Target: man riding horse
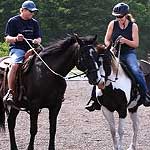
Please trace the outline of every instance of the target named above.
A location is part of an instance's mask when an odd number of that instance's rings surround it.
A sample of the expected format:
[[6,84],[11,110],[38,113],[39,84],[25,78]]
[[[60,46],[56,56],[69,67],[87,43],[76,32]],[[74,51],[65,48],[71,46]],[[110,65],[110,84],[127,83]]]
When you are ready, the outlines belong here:
[[22,63],[23,63],[25,57],[27,57],[32,54],[32,50],[33,49],[29,50],[30,48],[29,46],[24,39],[32,39],[31,45],[34,44],[40,44],[41,42],[41,37],[39,25],[37,20],[33,19],[33,16],[36,11],[38,11],[33,1],[25,1],[20,9],[20,15],[17,15],[9,19],[6,26],[6,29],[5,33],[6,35],[5,39],[7,43],[8,42],[10,46],[10,50],[11,62],[12,63],[8,73],[8,91],[6,95],[4,97],[4,102],[10,105],[14,103],[13,100],[13,98],[15,94],[15,80],[17,71]]

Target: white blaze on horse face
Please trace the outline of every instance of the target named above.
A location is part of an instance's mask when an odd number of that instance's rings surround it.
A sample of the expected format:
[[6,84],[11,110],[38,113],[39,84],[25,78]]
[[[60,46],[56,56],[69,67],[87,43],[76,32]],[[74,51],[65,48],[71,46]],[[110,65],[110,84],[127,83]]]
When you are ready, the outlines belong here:
[[[98,84],[101,79],[100,72],[99,74],[99,69],[98,65],[96,61],[94,61],[95,66],[97,71],[97,76],[98,78],[96,80]],[[90,49],[90,56],[93,57],[92,53],[93,51],[93,49]]]

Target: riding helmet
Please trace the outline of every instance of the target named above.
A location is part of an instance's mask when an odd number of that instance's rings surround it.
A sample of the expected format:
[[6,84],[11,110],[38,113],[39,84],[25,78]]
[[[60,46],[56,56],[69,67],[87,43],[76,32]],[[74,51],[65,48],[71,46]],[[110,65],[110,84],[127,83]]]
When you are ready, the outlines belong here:
[[112,14],[114,16],[123,16],[129,13],[129,6],[127,4],[123,3],[119,3],[115,5],[113,9]]
[[22,4],[22,8],[24,8],[30,11],[35,12],[33,11],[38,11],[38,9],[36,7],[35,3],[32,1],[28,0],[26,1]]

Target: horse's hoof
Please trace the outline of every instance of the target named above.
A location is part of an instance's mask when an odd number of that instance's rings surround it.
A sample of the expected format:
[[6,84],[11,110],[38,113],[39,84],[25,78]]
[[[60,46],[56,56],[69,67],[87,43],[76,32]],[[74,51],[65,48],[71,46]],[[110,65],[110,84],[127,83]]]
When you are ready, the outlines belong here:
[[136,147],[134,145],[130,145],[130,147],[126,150],[136,150]]

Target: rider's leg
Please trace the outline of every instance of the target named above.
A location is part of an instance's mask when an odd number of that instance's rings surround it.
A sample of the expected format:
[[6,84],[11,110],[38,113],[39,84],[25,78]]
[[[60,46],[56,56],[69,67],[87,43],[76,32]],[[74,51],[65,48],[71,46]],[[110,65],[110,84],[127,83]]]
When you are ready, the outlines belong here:
[[10,105],[14,103],[13,99],[15,92],[15,84],[16,74],[19,67],[19,64],[12,64],[9,70],[7,78],[8,78],[8,91],[6,95],[5,95],[3,99],[4,101],[4,103],[6,103]]
[[15,80],[17,71],[19,67],[19,64],[12,64],[9,70],[8,75],[8,89],[12,90],[13,92],[15,89]]
[[4,99],[5,103],[6,101],[8,105],[9,104],[13,103],[13,99],[15,92],[14,93],[15,89],[15,84],[16,74],[19,67],[22,63],[24,59],[25,51],[20,49],[12,49],[10,52],[10,53],[12,64],[8,73],[8,91],[6,95],[5,95],[3,99]]
[[147,106],[150,106],[150,102],[148,102],[146,98],[147,98],[147,94],[148,90],[146,83],[145,78],[143,73],[139,67],[138,62],[135,51],[127,54],[122,55],[121,58],[127,65],[129,69],[132,73],[140,87],[139,90],[140,88],[141,99],[143,104],[145,105],[145,102]]

